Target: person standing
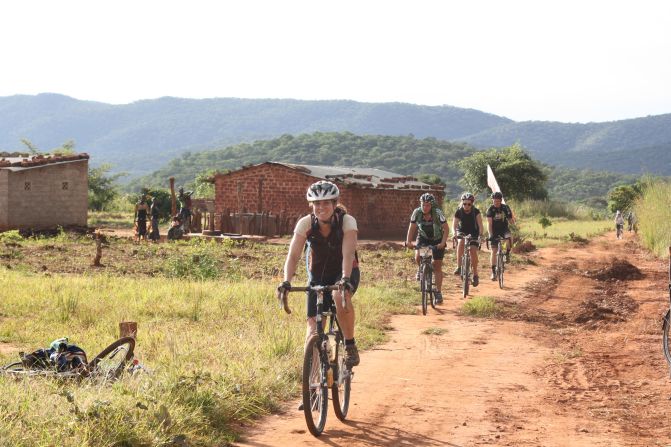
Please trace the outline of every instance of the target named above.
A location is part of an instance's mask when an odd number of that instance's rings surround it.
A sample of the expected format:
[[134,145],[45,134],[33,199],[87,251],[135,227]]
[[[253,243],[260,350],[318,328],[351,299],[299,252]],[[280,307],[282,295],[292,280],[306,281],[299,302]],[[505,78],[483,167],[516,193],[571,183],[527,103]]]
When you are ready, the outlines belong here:
[[135,235],[138,242],[143,239],[147,241],[147,218],[149,207],[147,203],[146,198],[144,194],[142,194],[139,201],[135,207],[135,212],[134,221],[136,229]]
[[149,239],[156,243],[160,240],[159,225],[159,219],[160,215],[158,203],[157,198],[153,196],[151,203],[150,209],[151,221],[151,231],[149,237]]

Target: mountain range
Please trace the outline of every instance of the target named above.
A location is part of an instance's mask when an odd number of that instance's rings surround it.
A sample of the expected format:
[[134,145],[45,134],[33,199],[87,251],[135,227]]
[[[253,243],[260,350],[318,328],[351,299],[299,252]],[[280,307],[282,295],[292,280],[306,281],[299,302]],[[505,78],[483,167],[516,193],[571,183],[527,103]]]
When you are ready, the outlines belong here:
[[516,122],[507,118],[476,110],[446,106],[426,106],[401,103],[365,103],[341,100],[306,101],[287,99],[241,99],[237,98],[187,99],[167,97],[118,105],[79,100],[58,94],[45,93],[37,95],[20,95],[0,97],[0,151],[27,151],[21,140],[25,139],[42,151],[48,151],[70,140],[75,141],[75,150],[89,153],[93,164],[112,163],[115,170],[127,172],[131,179],[154,172],[185,153],[225,148],[229,146],[277,137],[317,132],[349,132],[359,135],[411,136],[466,143],[475,148],[502,147],[518,142],[535,158],[552,165],[635,174],[648,173],[671,175],[671,114],[658,115],[603,123],[565,123],[541,121]]

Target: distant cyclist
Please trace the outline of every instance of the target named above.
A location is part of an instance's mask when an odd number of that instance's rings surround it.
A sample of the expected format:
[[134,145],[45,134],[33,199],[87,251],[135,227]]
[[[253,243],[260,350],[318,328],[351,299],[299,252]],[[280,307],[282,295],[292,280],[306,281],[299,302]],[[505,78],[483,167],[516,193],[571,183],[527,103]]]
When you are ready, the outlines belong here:
[[[443,303],[442,292],[442,283],[443,277],[442,266],[446,245],[446,241],[449,234],[449,228],[446,217],[436,203],[435,197],[429,193],[425,193],[420,198],[420,206],[412,212],[406,239],[406,246],[413,248],[417,246],[425,246],[430,245],[434,247],[432,251],[435,276],[435,289],[434,294],[437,304]],[[420,261],[419,250],[415,252],[415,260],[419,267]],[[420,273],[418,268],[416,278],[419,279]]]
[[[473,286],[477,287],[479,283],[478,269],[478,255],[479,239],[484,233],[481,212],[474,206],[475,196],[469,192],[464,192],[461,196],[461,203],[454,215],[453,222],[453,238],[461,237],[470,234],[472,238],[470,244],[471,265],[473,274]],[[464,240],[460,238],[457,250],[457,260],[458,266],[453,273],[456,275],[461,275],[461,264],[464,248]]]
[[616,234],[619,236],[623,230],[624,226],[624,219],[622,215],[620,210],[617,210],[616,213],[614,221],[616,226]]
[[628,231],[631,232],[633,231],[633,227],[635,220],[634,213],[631,211],[629,211],[627,215]]
[[503,197],[502,192],[494,192],[491,196],[493,203],[487,210],[486,215],[488,222],[488,229],[491,245],[491,254],[490,259],[492,272],[490,277],[492,281],[496,280],[496,252],[498,248],[498,243],[497,238],[500,237],[506,239],[505,261],[508,262],[510,253],[512,236],[509,227],[508,222],[514,224],[515,220],[512,212],[509,206],[502,203]]
[[[341,291],[326,292],[324,296],[325,300],[335,299],[337,318],[345,338],[345,362],[350,368],[359,364],[360,360],[354,337],[355,317],[352,298],[358,287],[360,275],[356,251],[358,230],[356,220],[346,212],[343,206],[338,204],[339,189],[333,182],[319,181],[309,186],[306,196],[312,208],[312,213],[298,220],[293,235],[284,267],[284,281],[277,287],[278,295],[291,290],[291,281],[296,271],[296,266],[307,243],[308,280],[311,285],[329,285],[340,284],[346,296],[347,310],[342,307]],[[307,297],[307,330],[306,339],[316,331],[317,293],[309,293]]]

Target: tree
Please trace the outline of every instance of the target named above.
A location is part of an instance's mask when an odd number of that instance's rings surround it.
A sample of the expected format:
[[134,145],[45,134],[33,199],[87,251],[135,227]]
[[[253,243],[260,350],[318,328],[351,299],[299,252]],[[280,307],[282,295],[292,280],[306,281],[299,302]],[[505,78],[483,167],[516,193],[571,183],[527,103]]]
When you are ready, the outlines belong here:
[[88,179],[88,205],[90,210],[100,211],[104,209],[119,195],[116,183],[117,179],[126,174],[122,173],[112,175],[108,175],[108,171],[112,168],[110,164],[104,164],[96,168],[89,168]]
[[475,194],[482,192],[487,188],[487,164],[491,167],[493,171],[505,197],[516,200],[533,199],[546,199],[548,194],[545,185],[548,177],[545,168],[538,162],[534,160],[517,143],[509,147],[478,152],[457,162],[457,166],[461,169],[463,176],[461,182],[465,187]]
[[615,212],[618,210],[623,211],[627,211],[633,208],[635,200],[642,195],[642,188],[643,190],[642,183],[638,182],[631,185],[623,185],[613,188],[608,195],[608,207],[611,212]]

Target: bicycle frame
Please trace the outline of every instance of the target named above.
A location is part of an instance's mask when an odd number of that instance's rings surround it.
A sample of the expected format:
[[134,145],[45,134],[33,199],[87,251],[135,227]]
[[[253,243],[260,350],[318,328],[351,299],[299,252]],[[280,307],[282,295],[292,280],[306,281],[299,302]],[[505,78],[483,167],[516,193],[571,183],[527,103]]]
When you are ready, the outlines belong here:
[[[431,273],[433,273],[433,249],[436,247],[429,245],[421,245],[414,248],[418,251],[420,259],[420,285],[422,296],[422,311],[425,316],[426,314],[427,306],[430,302],[431,306],[435,308],[435,297],[433,291],[432,277]],[[430,280],[428,286],[426,283],[426,271],[430,272],[428,276]]]
[[[329,388],[333,394],[332,399],[336,416],[341,420],[345,420],[347,413],[353,373],[345,364],[345,341],[341,326],[338,321],[335,301],[331,300],[330,306],[326,307],[324,301],[324,292],[340,290],[345,302],[345,290],[336,285],[328,286],[293,287],[290,292],[316,292],[316,333],[311,334],[306,341],[303,374],[303,409],[308,428],[314,436],[318,436],[322,433],[327,416],[328,396]],[[284,308],[287,313],[291,313],[287,303],[287,292],[280,296]],[[315,423],[314,412],[318,412],[319,416]],[[313,372],[318,372],[318,376],[313,376]],[[313,392],[316,397],[313,401]]]

